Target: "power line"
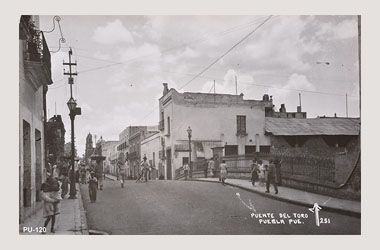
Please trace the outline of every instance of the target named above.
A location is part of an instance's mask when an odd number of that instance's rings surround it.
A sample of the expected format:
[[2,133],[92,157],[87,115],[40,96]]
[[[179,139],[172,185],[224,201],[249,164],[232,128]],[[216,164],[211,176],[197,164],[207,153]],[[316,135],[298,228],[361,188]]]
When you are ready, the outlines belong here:
[[177,90],[180,90],[185,87],[205,72],[220,60],[235,48],[239,45],[251,35],[266,23],[272,16],[270,16],[266,19],[253,30],[250,32],[239,41],[233,46],[223,54],[215,60],[208,66],[194,77],[189,81]]
[[[341,94],[328,92],[315,91],[299,89],[287,88],[275,86],[276,85],[261,84],[250,82],[243,81],[239,81],[240,84],[251,85],[262,87],[280,89],[294,91],[298,91],[314,93],[319,94],[330,95],[341,96],[345,96],[345,94]],[[173,74],[187,76],[192,76],[194,77],[198,75],[195,74],[187,73],[182,73],[167,71],[160,70],[160,71],[155,70],[151,70],[147,68],[143,67],[135,66],[128,65],[127,67],[145,71],[161,73]],[[233,82],[234,84],[234,80],[232,81],[227,80],[213,76],[202,75],[197,77],[212,80],[217,80],[223,82]],[[106,60],[88,57],[85,57],[85,58],[102,61],[108,61]],[[329,80],[321,79],[319,80],[328,81],[335,81],[333,80]],[[276,75],[263,74],[265,75],[272,76],[276,76]],[[290,76],[287,76],[283,75],[284,78],[288,78]],[[350,97],[357,98],[356,96],[348,96]],[[213,87],[214,86],[212,86],[209,92],[210,93]],[[82,57],[81,55],[77,55],[78,57]],[[338,80],[341,81],[345,81],[343,80]],[[314,79],[316,78],[311,78]]]
[[[263,18],[252,21],[246,24],[235,26],[226,30],[209,35],[208,38],[199,39],[193,40],[187,43],[170,48],[160,51],[160,54],[164,54],[173,50],[175,50],[188,46],[201,43],[208,40],[213,36],[223,36],[230,33],[250,26],[257,23],[263,19]],[[110,64],[99,67],[81,71],[77,73],[84,73],[88,72],[102,69],[118,65],[121,65],[132,61],[141,60],[141,59],[153,56],[158,55],[158,53],[154,53],[146,55],[139,57],[135,57],[122,62],[113,62]],[[107,60],[103,60],[106,61],[107,63]],[[86,56],[81,56],[84,57]]]

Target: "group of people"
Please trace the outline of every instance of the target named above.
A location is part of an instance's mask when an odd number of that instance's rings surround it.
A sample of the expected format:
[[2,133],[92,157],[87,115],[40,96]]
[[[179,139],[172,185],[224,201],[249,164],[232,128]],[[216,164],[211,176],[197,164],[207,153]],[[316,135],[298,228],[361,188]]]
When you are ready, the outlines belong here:
[[149,163],[147,162],[147,158],[144,154],[143,162],[141,164],[140,169],[141,171],[136,181],[136,182],[140,182],[141,180],[145,179],[145,182],[148,182],[148,178],[149,174],[151,171],[151,167]]
[[209,173],[211,177],[214,177],[216,175],[215,170],[215,162],[212,157],[207,163],[206,165],[205,163],[204,172],[205,178],[209,177],[208,176]]
[[257,159],[254,159],[251,165],[251,181],[253,186],[255,186],[255,183],[258,182],[262,185],[264,185],[264,180],[266,184],[266,192],[269,193],[270,191],[270,187],[271,183],[273,185],[275,190],[275,194],[278,194],[278,189],[277,184],[281,184],[281,174],[280,170],[281,164],[281,160],[277,159],[270,159],[269,161],[269,165],[264,165],[262,161]]
[[[251,177],[250,181],[254,187],[256,182],[263,186],[266,182],[266,192],[269,193],[271,184],[274,186],[275,194],[278,194],[278,189],[277,185],[281,185],[281,170],[280,172],[281,164],[281,160],[276,158],[277,159],[270,159],[268,164],[263,164],[262,160],[255,159],[252,161],[251,168]],[[211,177],[216,177],[216,171],[215,162],[212,157],[207,164],[204,169],[205,179],[209,173]],[[228,171],[226,162],[223,160],[219,167],[220,169],[220,174],[219,179],[222,184],[225,185],[225,180],[227,179]],[[185,175],[185,179],[187,179],[186,170],[186,165],[184,165]]]

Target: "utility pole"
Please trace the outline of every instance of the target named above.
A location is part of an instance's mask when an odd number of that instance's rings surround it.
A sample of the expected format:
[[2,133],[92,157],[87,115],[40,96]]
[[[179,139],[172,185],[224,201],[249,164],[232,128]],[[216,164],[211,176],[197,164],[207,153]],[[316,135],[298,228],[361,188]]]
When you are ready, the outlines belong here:
[[235,82],[236,96],[236,100],[238,103],[238,99],[237,88],[237,75],[235,75]]
[[301,102],[301,93],[299,93],[299,106],[302,107]]
[[70,190],[70,194],[69,199],[76,199],[76,195],[75,166],[75,151],[74,124],[75,115],[80,113],[80,108],[78,108],[77,109],[75,100],[73,99],[72,90],[72,85],[74,84],[74,80],[72,76],[77,76],[77,73],[73,73],[72,70],[72,66],[76,66],[77,64],[71,62],[72,51],[70,47],[69,54],[69,63],[62,62],[64,66],[69,66],[69,71],[67,74],[64,69],[64,75],[68,75],[69,76],[68,81],[69,86],[70,84],[70,99],[67,103],[70,111],[70,114],[69,114],[71,122],[71,159]]

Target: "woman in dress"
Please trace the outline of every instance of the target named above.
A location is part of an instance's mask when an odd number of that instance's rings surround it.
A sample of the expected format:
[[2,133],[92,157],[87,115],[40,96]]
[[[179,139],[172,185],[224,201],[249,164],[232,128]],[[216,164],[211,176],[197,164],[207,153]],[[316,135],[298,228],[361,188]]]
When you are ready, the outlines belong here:
[[225,160],[222,160],[222,164],[220,164],[220,171],[221,181],[223,185],[225,185],[225,181],[227,177],[228,172],[227,169],[227,163],[226,165]]

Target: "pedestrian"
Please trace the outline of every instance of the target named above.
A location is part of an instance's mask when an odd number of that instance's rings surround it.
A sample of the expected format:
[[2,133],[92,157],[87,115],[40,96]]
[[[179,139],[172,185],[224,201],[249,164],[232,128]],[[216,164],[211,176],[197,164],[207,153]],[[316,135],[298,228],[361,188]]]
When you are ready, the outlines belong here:
[[97,178],[98,182],[98,188],[101,190],[103,190],[103,167],[101,163],[101,160],[97,159],[96,161],[95,170],[95,177]]
[[255,159],[252,161],[251,168],[251,181],[253,186],[255,186],[255,182],[259,181],[258,180],[258,175],[259,171],[260,171],[258,167],[258,163],[257,159]]
[[62,178],[61,183],[62,181],[61,188],[61,198],[64,199],[64,198],[67,194],[69,189],[69,179],[67,175],[68,174],[64,174],[63,176],[62,174]]
[[90,172],[90,176],[88,180],[89,187],[88,185],[89,191],[89,195],[91,202],[92,203],[96,202],[97,191],[98,185],[98,181],[96,177],[95,176],[95,172],[93,171]]
[[264,186],[265,178],[265,169],[263,165],[263,163],[260,159],[258,162],[259,173],[258,176],[259,176],[259,180],[260,186]]
[[120,176],[121,188],[124,188],[124,183],[126,176],[126,172],[125,165],[123,164],[118,164]]
[[81,182],[82,184],[86,184],[86,171],[85,166],[81,166],[80,173],[81,178]]
[[225,185],[225,181],[227,177],[228,172],[227,167],[227,163],[226,165],[225,160],[222,160],[222,164],[220,164],[220,175],[222,184]]
[[142,167],[144,168],[144,172],[145,182],[148,182],[148,172],[150,167],[148,161],[147,163],[147,159],[145,155],[144,155]]
[[52,177],[54,178],[58,178],[59,177],[58,172],[57,166],[55,163],[52,168]]
[[205,178],[207,178],[208,170],[208,165],[207,161],[205,161],[204,166],[204,172]]
[[276,176],[276,180],[275,180],[277,185],[281,186],[282,182],[281,173],[281,169],[282,159],[281,159],[277,157],[274,162],[275,166]]
[[[60,213],[59,209],[58,208],[58,204],[61,200],[59,199],[53,195],[52,196],[52,191],[50,182],[50,178],[52,178],[49,172],[46,182],[44,182],[41,186],[41,198],[43,201],[43,217],[46,218],[44,224],[44,228],[46,228],[51,220],[51,232],[55,234],[55,230],[54,228],[56,215]],[[45,231],[41,233],[45,234]]]
[[186,162],[183,167],[184,170],[185,180],[187,180],[187,178],[189,170],[189,166]]
[[275,179],[276,181],[276,171],[274,161],[275,160],[271,159],[269,164],[268,173],[267,181],[266,186],[266,193],[269,193],[270,191],[270,184],[272,183],[274,187],[275,191],[275,194],[278,194],[278,190],[277,185]]
[[210,176],[213,177],[214,177],[215,166],[215,162],[214,162],[213,158],[211,158],[208,164],[208,168],[210,172]]

